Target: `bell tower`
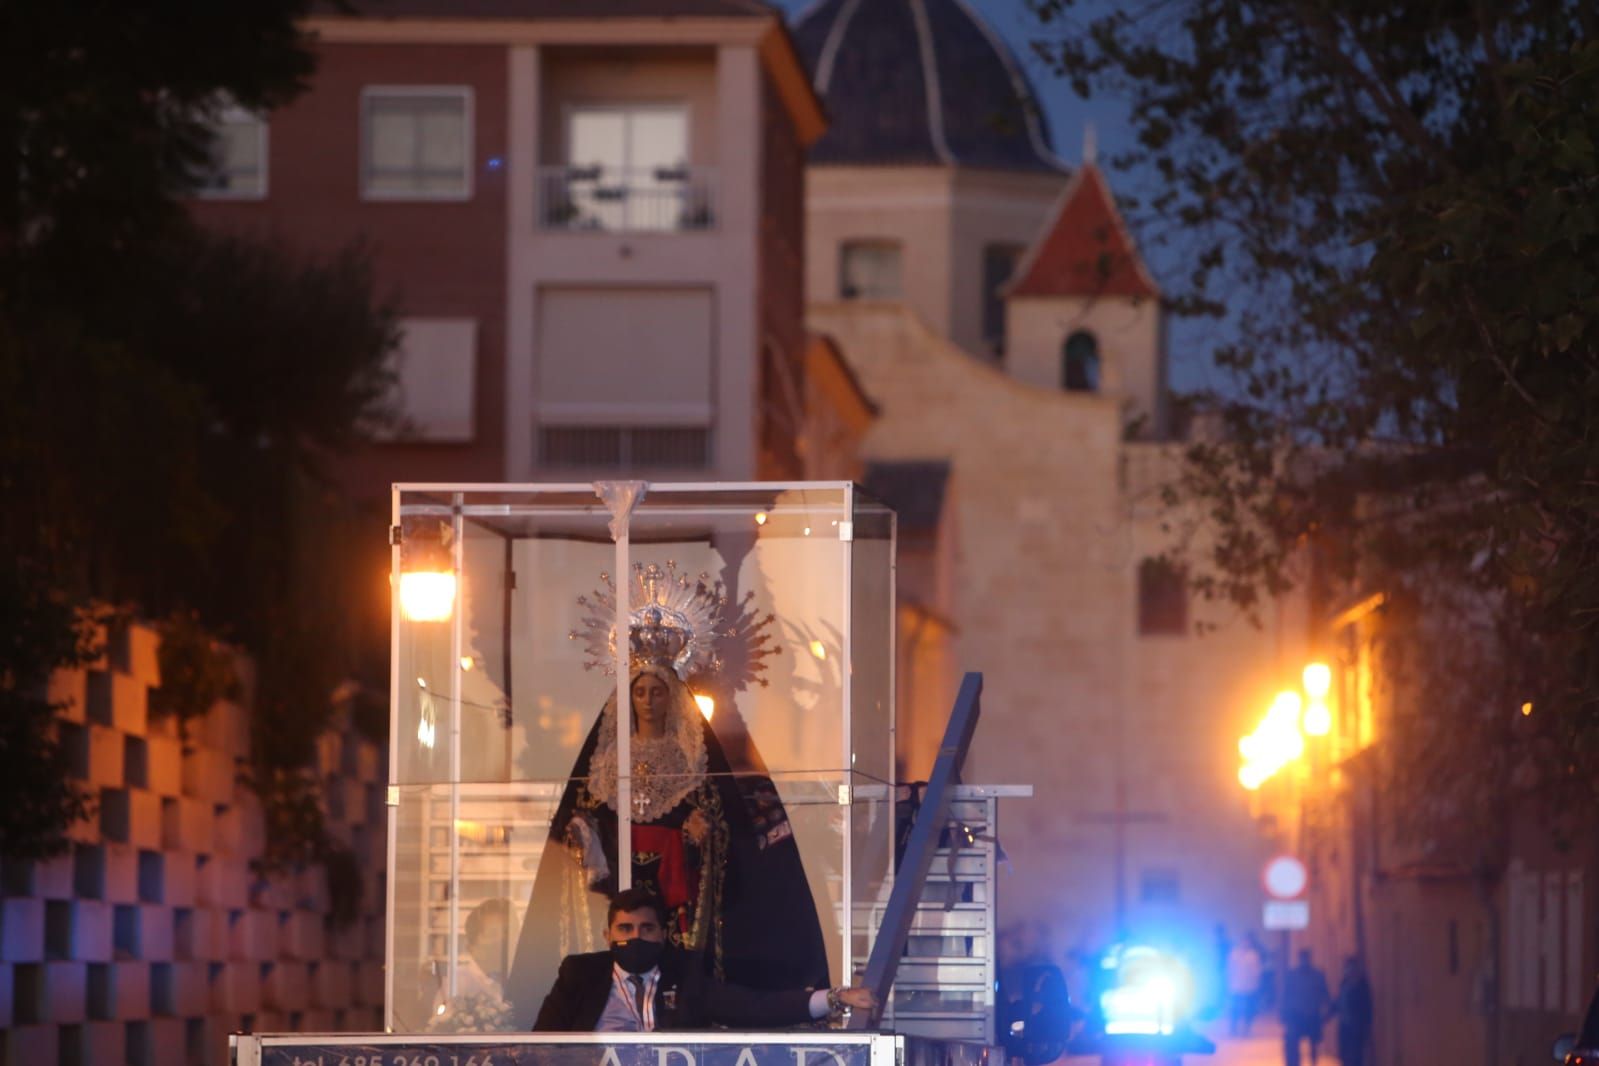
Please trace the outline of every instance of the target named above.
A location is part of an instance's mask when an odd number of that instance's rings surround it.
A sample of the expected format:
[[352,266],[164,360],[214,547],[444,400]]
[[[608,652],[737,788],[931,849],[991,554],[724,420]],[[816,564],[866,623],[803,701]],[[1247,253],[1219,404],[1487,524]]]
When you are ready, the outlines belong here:
[[1126,423],[1141,437],[1159,437],[1166,431],[1166,363],[1164,314],[1157,285],[1145,267],[1117,209],[1107,181],[1091,157],[1075,173],[1057,201],[1046,226],[1018,264],[1005,293],[1007,330],[1005,369],[1013,378],[1041,387],[1113,400],[1123,405]]

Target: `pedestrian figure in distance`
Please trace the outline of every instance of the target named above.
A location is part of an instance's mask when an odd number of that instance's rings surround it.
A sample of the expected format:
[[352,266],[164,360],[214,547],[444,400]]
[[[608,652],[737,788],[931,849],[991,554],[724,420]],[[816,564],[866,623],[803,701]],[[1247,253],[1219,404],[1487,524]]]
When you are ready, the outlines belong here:
[[1229,1007],[1229,1034],[1233,1036],[1248,1036],[1251,1030],[1260,988],[1262,965],[1260,953],[1254,946],[1251,938],[1243,938],[1231,947],[1226,960],[1226,985]]
[[1317,1063],[1324,1022],[1331,1004],[1326,978],[1322,972],[1312,964],[1310,951],[1303,949],[1298,953],[1298,964],[1284,975],[1280,996],[1280,1014],[1284,1028],[1284,1066],[1301,1066],[1300,1042],[1308,1039],[1310,1043],[1310,1061],[1313,1066]]
[[1357,956],[1346,957],[1334,1008],[1337,1018],[1337,1037],[1339,1058],[1342,1066],[1364,1066],[1372,1032],[1373,1016],[1372,991]]
[[1227,969],[1232,943],[1224,924],[1218,922],[1213,929],[1214,956],[1213,965],[1206,984],[1204,1003],[1204,1016],[1219,1017],[1225,1016],[1229,1009],[1229,994],[1227,984]]

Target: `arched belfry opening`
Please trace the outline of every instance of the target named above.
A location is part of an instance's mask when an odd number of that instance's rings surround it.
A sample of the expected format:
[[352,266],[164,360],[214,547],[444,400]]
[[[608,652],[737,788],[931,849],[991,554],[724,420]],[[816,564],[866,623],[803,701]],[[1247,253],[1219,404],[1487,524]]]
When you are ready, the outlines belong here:
[[1061,386],[1065,391],[1094,393],[1100,391],[1101,365],[1098,341],[1094,334],[1085,330],[1076,330],[1065,339],[1062,348]]

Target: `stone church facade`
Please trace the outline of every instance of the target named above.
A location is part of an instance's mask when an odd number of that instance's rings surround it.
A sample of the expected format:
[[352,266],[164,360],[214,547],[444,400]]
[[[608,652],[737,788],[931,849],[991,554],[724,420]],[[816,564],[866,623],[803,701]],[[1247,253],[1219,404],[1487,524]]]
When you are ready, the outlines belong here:
[[[1204,522],[1163,506],[1161,488],[1176,477],[1185,440],[1167,392],[1167,330],[1159,289],[1122,221],[1106,176],[1090,161],[1071,167],[1053,155],[1026,72],[990,28],[961,0],[824,1],[803,12],[793,29],[833,123],[811,152],[807,178],[807,295],[811,328],[835,341],[880,412],[863,441],[868,486],[887,485],[900,512],[924,510],[929,493],[942,500],[949,581],[926,584],[932,611],[949,620],[951,668],[985,672],[984,714],[967,780],[1034,785],[1035,799],[1015,802],[1005,817],[1011,874],[1001,879],[1001,918],[1028,951],[1085,958],[1123,935],[1184,942],[1204,960],[1217,923],[1234,936],[1259,924],[1262,840],[1237,777],[1237,741],[1303,660],[1304,617],[1293,602],[1270,605],[1260,626],[1191,594],[1171,552],[1203,545]],[[936,735],[920,708],[901,711],[905,774],[926,776]],[[915,544],[902,546],[901,571],[921,580]],[[918,692],[954,682],[948,677],[907,679]]]

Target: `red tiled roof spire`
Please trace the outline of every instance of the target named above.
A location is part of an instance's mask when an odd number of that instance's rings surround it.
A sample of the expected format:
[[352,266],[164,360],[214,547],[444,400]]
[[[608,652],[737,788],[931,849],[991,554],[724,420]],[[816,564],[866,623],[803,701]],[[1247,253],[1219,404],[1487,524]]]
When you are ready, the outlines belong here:
[[1077,170],[1056,205],[1049,224],[1017,266],[1007,296],[1107,296],[1155,298],[1160,292],[1144,265],[1122,221],[1106,179],[1095,164],[1087,161]]

